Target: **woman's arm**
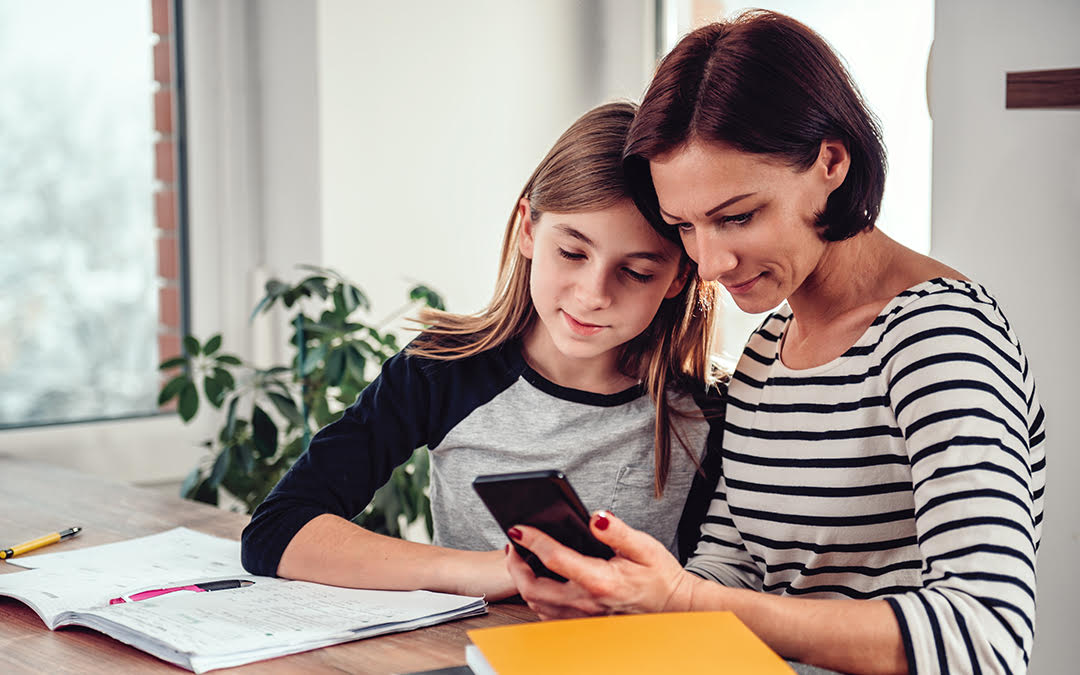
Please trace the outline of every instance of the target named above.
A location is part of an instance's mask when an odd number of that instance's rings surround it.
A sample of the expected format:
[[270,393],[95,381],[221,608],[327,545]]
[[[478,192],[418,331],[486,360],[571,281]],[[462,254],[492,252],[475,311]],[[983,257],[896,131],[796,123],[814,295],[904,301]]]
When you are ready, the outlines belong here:
[[745,589],[728,588],[685,572],[659,542],[603,511],[591,520],[594,534],[618,553],[609,561],[581,556],[531,527],[520,526],[518,542],[538,555],[546,566],[571,580],[565,584],[534,576],[527,564],[512,550],[508,556],[508,567],[522,597],[544,619],[619,613],[721,610],[732,611],[780,655],[802,662],[852,673],[907,673],[907,662],[896,617],[885,601],[853,600],[817,600],[774,596]]
[[288,544],[278,566],[278,576],[348,587],[394,590],[422,589],[475,596],[485,596],[490,600],[500,600],[515,594],[516,590],[504,563],[504,551],[473,552],[450,549],[408,541],[374,533],[337,516],[325,514],[314,518],[300,529]]

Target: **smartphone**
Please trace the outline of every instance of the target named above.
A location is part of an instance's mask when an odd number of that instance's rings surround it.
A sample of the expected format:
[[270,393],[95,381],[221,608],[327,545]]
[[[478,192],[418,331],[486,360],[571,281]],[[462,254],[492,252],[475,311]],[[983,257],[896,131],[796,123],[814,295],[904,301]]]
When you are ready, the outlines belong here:
[[[472,484],[475,490],[504,532],[515,525],[521,524],[536,527],[561,543],[585,555],[609,559],[615,555],[612,550],[594,537],[589,528],[589,513],[563,473],[557,469],[536,471],[485,475],[476,477]],[[512,540],[509,541],[537,575],[563,581],[567,579],[550,570],[530,551]]]

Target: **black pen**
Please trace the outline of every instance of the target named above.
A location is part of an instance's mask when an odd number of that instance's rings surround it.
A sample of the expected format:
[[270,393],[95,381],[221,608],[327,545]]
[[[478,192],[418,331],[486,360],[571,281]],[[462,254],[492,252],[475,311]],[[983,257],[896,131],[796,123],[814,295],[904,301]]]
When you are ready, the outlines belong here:
[[233,589],[250,586],[255,582],[248,580],[238,580],[234,579],[195,583],[181,586],[143,591],[124,597],[110,599],[109,604],[120,604],[130,601],[140,601],[179,591],[204,592]]

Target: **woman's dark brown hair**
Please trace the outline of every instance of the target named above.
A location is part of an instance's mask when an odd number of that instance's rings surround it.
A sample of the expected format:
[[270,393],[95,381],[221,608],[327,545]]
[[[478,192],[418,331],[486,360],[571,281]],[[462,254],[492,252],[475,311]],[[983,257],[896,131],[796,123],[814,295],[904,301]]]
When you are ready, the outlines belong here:
[[685,36],[661,62],[630,129],[623,157],[626,174],[640,209],[653,220],[659,219],[657,200],[647,162],[692,141],[721,142],[745,152],[768,155],[800,171],[808,169],[818,157],[823,139],[842,140],[852,158],[845,182],[831,194],[816,222],[824,239],[836,242],[873,227],[879,212],[886,172],[886,159],[879,126],[842,63],[826,41],[809,28],[787,16],[763,10],[750,10],[729,21],[704,26]]

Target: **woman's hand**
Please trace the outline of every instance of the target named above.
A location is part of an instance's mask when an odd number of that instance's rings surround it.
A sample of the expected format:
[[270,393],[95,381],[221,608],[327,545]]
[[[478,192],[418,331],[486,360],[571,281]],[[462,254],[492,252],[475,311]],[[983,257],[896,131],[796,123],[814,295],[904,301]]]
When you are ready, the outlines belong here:
[[595,536],[614,550],[617,555],[609,560],[581,555],[534,528],[520,525],[510,530],[512,539],[538,556],[546,567],[568,579],[565,583],[536,576],[526,562],[510,547],[506,563],[518,591],[531,608],[543,619],[569,618],[602,614],[635,613],[688,610],[696,578],[687,573],[663,545],[647,534],[633,529],[607,512],[600,511],[591,518],[590,527]]

